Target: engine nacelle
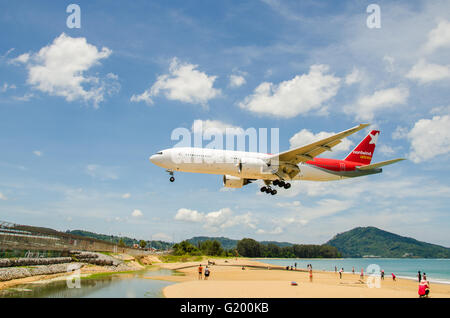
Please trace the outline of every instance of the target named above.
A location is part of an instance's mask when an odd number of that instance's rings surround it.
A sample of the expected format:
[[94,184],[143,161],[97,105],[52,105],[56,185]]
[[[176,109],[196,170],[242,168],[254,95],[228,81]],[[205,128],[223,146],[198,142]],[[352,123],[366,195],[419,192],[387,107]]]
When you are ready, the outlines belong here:
[[241,188],[245,185],[249,183],[251,183],[246,179],[228,175],[224,175],[223,178],[223,183],[224,187],[233,188]]
[[257,175],[262,173],[265,166],[267,166],[265,162],[262,160],[258,158],[243,158],[241,163],[240,164],[240,171],[239,171],[243,176],[252,175]]

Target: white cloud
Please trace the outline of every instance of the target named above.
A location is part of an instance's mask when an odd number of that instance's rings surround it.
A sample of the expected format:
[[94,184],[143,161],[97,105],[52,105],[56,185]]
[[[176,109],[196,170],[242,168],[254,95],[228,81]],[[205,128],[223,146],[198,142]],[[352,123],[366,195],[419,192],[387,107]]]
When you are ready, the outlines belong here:
[[278,235],[283,233],[284,231],[282,227],[278,226],[271,230],[258,229],[256,232],[256,234],[263,234]]
[[[52,42],[52,43],[40,49],[39,52],[31,54],[25,53],[11,61],[25,64],[28,70],[28,74],[27,83],[37,90],[56,96],[61,96],[70,102],[76,100],[82,100],[93,103],[94,107],[98,107],[98,104],[104,100],[104,95],[110,92],[110,83],[101,78],[87,75],[86,74],[92,67],[99,64],[101,60],[109,57],[112,51],[104,46],[100,51],[96,46],[87,43],[86,38],[73,38],[63,33]],[[108,81],[116,80],[107,77]],[[115,92],[117,85],[113,84]]]
[[227,131],[231,133],[240,134],[244,132],[243,128],[236,126],[234,126],[218,120],[202,120],[198,119],[193,122],[191,129],[193,133],[218,133],[225,134]]
[[116,168],[112,167],[110,167],[94,164],[90,164],[86,166],[85,171],[87,174],[94,178],[102,180],[115,180],[119,179],[118,175],[116,171]]
[[15,58],[9,60],[9,63],[16,64],[25,64],[29,61],[30,57],[30,54],[28,53],[24,53]]
[[418,63],[415,64],[412,68],[406,75],[407,78],[419,81],[419,83],[423,84],[428,83],[434,81],[450,78],[450,65],[441,65],[429,63],[424,60],[426,59],[420,59]]
[[143,215],[142,211],[138,209],[134,209],[131,215],[131,216],[135,218],[142,217]]
[[172,241],[172,237],[171,236],[164,233],[156,233],[152,235],[152,240],[159,240],[168,242]]
[[446,154],[450,152],[450,118],[449,114],[444,116],[435,116],[431,119],[421,119],[415,123],[414,127],[411,130],[406,136],[411,141],[411,151],[409,155],[411,160],[417,163],[436,157],[436,156]]
[[336,95],[340,85],[340,79],[330,74],[326,74],[329,70],[328,65],[312,65],[308,74],[299,75],[295,76],[292,80],[284,81],[277,85],[269,82],[263,82],[255,89],[253,94],[245,98],[243,102],[239,103],[239,106],[252,112],[260,114],[286,118],[290,118],[313,111],[323,111],[323,103]]
[[240,225],[243,225],[254,229],[256,227],[253,219],[250,213],[245,214],[241,215],[235,215],[231,209],[227,208],[223,208],[217,211],[207,213],[203,213],[193,210],[182,208],[177,211],[177,213],[174,218],[175,220],[196,223],[203,223],[204,228],[210,231],[215,232],[219,230]]
[[33,154],[39,157],[41,157],[43,154],[43,152],[38,150],[34,150],[36,151],[33,151]]
[[312,207],[303,206],[301,205],[292,207],[294,214],[290,216],[279,219],[279,223],[284,225],[297,224],[303,226],[307,224],[311,221],[318,218],[327,217],[348,209],[353,206],[353,202],[349,200],[344,201],[340,200],[332,199],[324,199],[319,201],[316,206]]
[[126,193],[121,196],[121,197],[125,199],[127,199],[131,197],[131,194],[130,193]]
[[401,86],[392,88],[379,90],[374,92],[372,95],[364,96],[358,99],[356,105],[348,106],[343,109],[348,113],[355,113],[357,120],[372,120],[376,112],[380,110],[387,109],[391,108],[395,106],[405,104],[409,96],[409,92],[408,88]]
[[438,24],[438,26],[429,32],[427,42],[424,47],[424,51],[427,53],[431,53],[440,48],[450,47],[450,21],[444,20]]
[[148,105],[152,105],[153,104],[153,100],[151,98],[151,94],[149,90],[145,91],[142,94],[138,95],[132,95],[132,97],[130,99],[131,102],[139,102],[143,101],[144,102]]
[[[303,129],[297,133],[289,139],[290,144],[290,148],[294,148],[303,146],[314,142],[331,136],[336,134],[333,132],[320,132],[315,134],[306,129]],[[348,151],[353,146],[353,142],[349,139],[345,137],[340,144],[333,148],[333,151]]]
[[387,156],[391,156],[391,155],[395,154],[396,151],[391,147],[387,145],[383,144],[380,146],[378,146],[378,150],[383,154]]
[[241,75],[237,75],[233,74],[229,76],[229,86],[233,88],[239,87],[245,84],[246,82],[245,78]]
[[6,201],[8,199],[1,191],[0,193],[0,200],[2,200]]
[[169,68],[169,74],[165,74],[158,77],[157,80],[150,89],[139,95],[133,95],[130,100],[134,102],[144,101],[148,104],[153,104],[152,97],[158,96],[162,92],[167,99],[180,101],[186,103],[207,105],[208,101],[220,95],[220,89],[215,89],[213,86],[217,76],[209,76],[205,73],[197,70],[198,65],[186,63],[180,63],[177,58],[173,58]]
[[355,67],[354,67],[351,73],[348,74],[345,78],[345,82],[347,85],[351,85],[355,83],[361,82],[363,79],[363,75],[362,71]]
[[178,221],[197,222],[201,222],[204,218],[204,214],[202,213],[197,212],[199,211],[183,208],[182,208],[178,210],[176,215],[175,215],[174,219]]
[[5,82],[1,88],[0,87],[0,92],[4,93],[5,92],[8,90],[12,89],[16,89],[17,88],[16,85],[12,84],[9,84]]

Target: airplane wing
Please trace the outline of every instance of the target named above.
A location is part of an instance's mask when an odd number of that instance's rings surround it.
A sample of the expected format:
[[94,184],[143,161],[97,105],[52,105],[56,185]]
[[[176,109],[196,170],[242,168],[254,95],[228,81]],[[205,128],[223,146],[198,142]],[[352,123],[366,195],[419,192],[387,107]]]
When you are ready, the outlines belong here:
[[366,165],[357,167],[358,170],[369,170],[382,167],[383,166],[392,164],[406,159],[402,158],[397,158],[399,159],[394,159],[377,163],[373,164]]
[[299,163],[304,162],[311,160],[315,157],[326,151],[331,151],[332,148],[340,143],[342,139],[352,134],[357,132],[366,127],[370,124],[361,124],[347,130],[341,132],[332,136],[304,146],[297,148],[291,149],[287,151],[277,154],[272,157],[274,159],[278,159],[279,162],[286,162],[295,165]]

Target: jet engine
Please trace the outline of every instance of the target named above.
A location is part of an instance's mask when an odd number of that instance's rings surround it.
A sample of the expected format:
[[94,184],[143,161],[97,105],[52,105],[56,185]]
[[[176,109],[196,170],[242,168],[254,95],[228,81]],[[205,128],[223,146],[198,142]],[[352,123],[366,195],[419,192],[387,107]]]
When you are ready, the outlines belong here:
[[248,176],[257,175],[262,173],[264,168],[268,166],[267,165],[263,160],[256,158],[243,158],[238,167],[239,171],[239,173],[243,176]]
[[225,187],[234,188],[241,188],[245,185],[251,182],[247,179],[237,177],[228,175],[224,175],[223,178],[223,184]]

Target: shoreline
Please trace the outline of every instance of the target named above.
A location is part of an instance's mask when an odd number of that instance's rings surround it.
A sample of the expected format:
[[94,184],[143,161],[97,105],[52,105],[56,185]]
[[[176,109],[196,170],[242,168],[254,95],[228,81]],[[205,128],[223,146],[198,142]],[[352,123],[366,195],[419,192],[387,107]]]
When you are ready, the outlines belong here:
[[[211,266],[211,277],[207,280],[199,280],[197,272],[198,262],[173,264],[169,266],[162,264],[162,268],[167,268],[175,270],[183,275],[146,277],[143,278],[169,281],[175,283],[164,288],[163,292],[164,298],[418,298],[418,281],[398,277],[395,282],[389,277],[379,281],[378,285],[370,285],[377,282],[367,275],[361,281],[359,273],[352,274],[347,272],[343,273],[343,277],[339,280],[339,275],[333,271],[313,270],[313,281],[309,282],[309,274],[305,269],[287,270],[281,266],[260,262],[253,259],[239,259],[231,261],[216,260],[216,264]],[[430,298],[450,298],[450,284],[430,283]],[[256,266],[261,268],[253,268],[249,267],[242,271],[241,266]],[[297,286],[290,286],[293,281],[297,282]]]
[[[295,260],[323,260],[318,258],[313,259],[309,258],[261,258],[256,258],[251,259],[256,261],[261,260],[291,260],[295,262]],[[366,260],[370,259],[377,260],[375,259],[386,260],[400,260],[400,258],[326,258],[325,260],[359,260],[363,259]],[[435,284],[439,284],[450,285],[450,278],[444,277],[446,278],[434,277],[431,279],[426,279],[431,283]],[[411,276],[401,274],[395,275],[399,279],[404,279],[408,280],[417,281],[416,273]],[[444,260],[448,261],[450,259],[442,258],[433,259],[429,258],[408,258],[406,259],[425,260]],[[334,270],[320,270],[327,272],[334,273]],[[391,279],[390,275],[386,274],[385,279]],[[350,271],[345,271],[342,273],[351,274],[353,273]],[[359,271],[355,270],[355,275],[359,275]],[[276,264],[266,263],[270,265],[274,265]],[[365,276],[370,276],[365,274],[364,272]],[[282,266],[281,264],[277,266]]]

